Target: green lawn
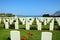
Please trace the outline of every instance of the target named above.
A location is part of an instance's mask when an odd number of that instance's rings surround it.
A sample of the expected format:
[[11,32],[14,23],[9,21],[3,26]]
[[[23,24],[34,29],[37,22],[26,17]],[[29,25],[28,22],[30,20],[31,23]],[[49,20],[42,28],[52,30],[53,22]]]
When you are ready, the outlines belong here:
[[[37,30],[17,30],[20,31],[21,35],[20,33],[21,38],[22,36],[26,36],[27,40],[40,40],[41,38],[41,32],[47,31],[46,32],[48,31],[46,30],[39,31]],[[0,40],[7,40],[8,38],[9,36],[10,38],[10,31],[15,29],[1,29],[0,27]],[[60,40],[60,31],[49,31],[53,33],[53,40]],[[33,35],[31,36],[28,35],[28,32],[32,32]]]
[[[39,31],[34,28],[37,28],[36,22],[33,22],[33,24],[31,25],[31,28],[33,28],[32,30],[25,30],[20,28],[25,28],[25,25],[22,25],[21,23],[19,23],[19,27],[20,29],[17,30],[20,31],[20,36],[22,37],[22,36],[26,36],[27,40],[41,40],[41,32],[44,32],[45,31],[47,32],[48,31],[48,32],[52,32],[53,35],[52,35],[53,38],[52,38],[53,40],[60,40],[60,31],[57,30],[56,29],[59,29],[60,30],[60,26],[57,25],[57,23],[54,24],[56,26],[54,26],[55,30],[54,31],[49,31],[49,30],[41,30],[41,31],[40,30]],[[10,29],[5,29],[4,26],[3,22],[0,24],[0,40],[8,40],[8,37],[10,37],[10,32],[11,30],[16,30],[14,29],[13,25],[11,27],[13,27],[13,29],[11,28]],[[47,28],[48,29],[49,28],[49,25],[46,25],[46,26],[42,25],[42,28],[46,29]],[[32,32],[33,35],[32,36],[28,35],[28,32]],[[35,29],[34,31],[33,29]],[[55,30],[56,30],[56,31]]]

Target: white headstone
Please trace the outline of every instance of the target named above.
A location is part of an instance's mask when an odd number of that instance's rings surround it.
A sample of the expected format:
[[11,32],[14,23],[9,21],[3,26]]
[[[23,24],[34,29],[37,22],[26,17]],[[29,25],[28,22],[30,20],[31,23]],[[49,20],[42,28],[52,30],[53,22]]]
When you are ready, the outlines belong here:
[[18,24],[18,19],[17,17],[15,24],[15,29],[19,29]]
[[8,24],[9,20],[5,19],[2,20],[4,20],[5,28],[5,29],[9,29],[9,22]]
[[26,22],[26,30],[29,30],[30,29],[30,25]]
[[5,29],[9,29],[9,25],[8,22],[5,22]]
[[20,17],[19,19],[22,23],[24,26],[26,19],[25,21],[25,17]]
[[16,20],[14,19],[16,18],[12,17],[8,20],[10,20],[10,24],[14,23],[13,22],[13,20]]
[[45,18],[39,17],[37,19],[36,17],[37,27],[38,25],[37,29],[40,30],[42,29],[42,23],[44,19]]
[[26,20],[26,30],[29,30],[30,28],[30,24],[31,26],[34,19],[34,17],[27,17]]
[[0,19],[0,24],[1,22],[1,17]]
[[12,18],[10,18],[10,24],[12,24],[14,19]]
[[52,30],[53,32],[54,26],[54,20],[53,18],[50,24],[50,30]]
[[41,40],[52,40],[52,33],[50,32],[42,32],[41,36]]
[[57,17],[56,20],[59,26],[60,26],[60,17]]
[[48,25],[46,24],[50,22],[52,18],[50,17],[44,17],[44,25]]
[[10,31],[11,40],[20,40],[20,32],[18,31]]

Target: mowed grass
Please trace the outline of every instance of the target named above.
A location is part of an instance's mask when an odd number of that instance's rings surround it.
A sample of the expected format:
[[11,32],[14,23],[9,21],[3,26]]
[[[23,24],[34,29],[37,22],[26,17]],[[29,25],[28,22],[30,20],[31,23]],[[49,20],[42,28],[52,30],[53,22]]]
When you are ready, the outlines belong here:
[[[19,30],[21,29],[17,30],[20,31],[20,36],[23,37],[21,36],[26,36],[27,40],[41,40],[41,33],[43,32],[47,32],[47,30],[41,30],[43,31],[38,30],[40,31],[36,30]],[[10,37],[10,31],[12,30],[16,30],[14,29],[1,29],[0,27],[0,40],[8,40],[8,37]],[[52,32],[52,39],[55,40],[60,40],[60,31],[49,31],[48,29],[48,32]],[[28,35],[28,32],[32,32],[33,35],[31,36]]]

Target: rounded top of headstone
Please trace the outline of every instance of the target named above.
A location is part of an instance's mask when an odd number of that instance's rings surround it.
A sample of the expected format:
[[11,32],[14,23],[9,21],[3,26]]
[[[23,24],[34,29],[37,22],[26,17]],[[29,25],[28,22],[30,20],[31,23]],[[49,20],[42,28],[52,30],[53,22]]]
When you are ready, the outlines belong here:
[[11,30],[13,31],[9,31],[12,32],[20,32],[16,30]]
[[53,33],[51,32],[42,32],[42,34],[48,34],[48,35]]
[[60,16],[60,9],[59,11],[57,11],[53,14],[56,16]]

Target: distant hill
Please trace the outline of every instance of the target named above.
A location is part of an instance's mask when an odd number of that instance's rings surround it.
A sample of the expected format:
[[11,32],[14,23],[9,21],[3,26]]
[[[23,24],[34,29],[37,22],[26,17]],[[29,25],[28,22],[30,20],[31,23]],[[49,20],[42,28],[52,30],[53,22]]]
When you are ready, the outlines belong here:
[[54,14],[54,16],[60,16],[60,11],[56,11]]
[[0,13],[0,17],[11,17],[16,16],[14,14],[10,13]]

